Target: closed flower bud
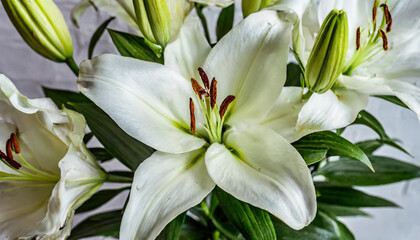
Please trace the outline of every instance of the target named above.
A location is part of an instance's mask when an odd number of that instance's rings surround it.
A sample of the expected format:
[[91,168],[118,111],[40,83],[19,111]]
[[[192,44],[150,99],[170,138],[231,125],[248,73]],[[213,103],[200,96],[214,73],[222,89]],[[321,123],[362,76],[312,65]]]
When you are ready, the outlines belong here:
[[143,34],[145,38],[153,43],[157,44],[165,48],[171,37],[171,15],[169,10],[168,5],[166,0],[133,0],[135,10],[137,23],[140,30]]
[[242,9],[244,17],[246,17],[251,14],[259,11],[266,7],[272,3],[276,1],[274,0],[243,0],[242,3]]
[[60,11],[52,0],[2,0],[3,5],[10,19],[22,37],[29,46],[38,53],[43,56],[54,61],[60,62],[64,62],[72,57],[73,53],[72,43],[70,34],[64,19]]
[[343,69],[344,64],[348,48],[348,24],[347,15],[343,10],[339,11],[335,9],[329,13],[322,25],[319,33],[316,38],[314,46],[311,52],[306,66],[305,77],[305,81],[308,88],[312,91],[318,93],[324,93],[332,87],[341,73]]

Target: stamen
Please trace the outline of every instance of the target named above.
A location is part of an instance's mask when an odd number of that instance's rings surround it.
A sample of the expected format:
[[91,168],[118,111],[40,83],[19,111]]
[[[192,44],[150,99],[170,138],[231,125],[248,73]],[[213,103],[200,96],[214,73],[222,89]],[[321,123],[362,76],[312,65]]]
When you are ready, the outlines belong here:
[[380,30],[380,32],[383,42],[383,48],[386,52],[388,49],[388,40],[386,35],[384,31],[382,30]]
[[0,150],[0,159],[3,159],[10,165],[14,168],[18,170],[21,168],[21,165],[17,162],[14,160],[10,158]]
[[219,113],[221,118],[223,118],[223,115],[224,117],[226,111],[229,106],[233,101],[235,98],[235,96],[231,95],[230,95],[226,97],[222,103],[220,107]]
[[390,32],[392,27],[392,16],[389,10],[389,8],[387,4],[382,4],[379,6],[383,8],[386,21],[387,27],[386,32]]
[[16,135],[13,133],[12,133],[10,138],[12,143],[12,146],[15,152],[15,153],[19,154],[20,152],[20,147],[18,143]]
[[356,33],[356,51],[360,49],[360,45],[361,31],[359,26]]
[[199,97],[201,100],[201,96],[204,94],[202,93],[206,93],[205,89],[201,87],[199,83],[193,78],[191,78],[192,86],[192,87],[194,91]]
[[204,70],[200,67],[199,66],[198,70],[204,85],[206,89],[207,89],[211,88],[209,86],[209,80],[207,75]]
[[190,123],[190,127],[192,134],[195,134],[196,128],[195,112],[194,109],[194,103],[191,97],[190,100],[190,117],[191,121]]
[[13,156],[12,145],[12,140],[10,139],[8,139],[6,143],[6,149],[7,157],[13,160]]
[[376,24],[377,10],[378,6],[378,2],[379,1],[375,0],[372,12],[372,19],[375,26]]
[[213,109],[216,103],[217,97],[217,82],[215,78],[213,78],[211,83],[210,94],[211,108]]

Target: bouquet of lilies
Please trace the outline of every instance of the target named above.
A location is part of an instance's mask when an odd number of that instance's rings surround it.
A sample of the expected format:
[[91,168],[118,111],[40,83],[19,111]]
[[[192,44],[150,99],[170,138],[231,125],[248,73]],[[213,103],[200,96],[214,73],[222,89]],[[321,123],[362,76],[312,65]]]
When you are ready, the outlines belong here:
[[[420,118],[420,89],[416,85],[420,78],[420,19],[411,17],[420,9],[420,0],[243,0],[239,3],[232,0],[81,0],[72,11],[72,23],[81,27],[83,14],[90,6],[114,16],[103,23],[91,37],[88,59],[80,63],[74,62],[72,40],[62,14],[52,0],[2,0],[2,4],[15,28],[30,47],[44,57],[59,63],[66,63],[75,74],[74,81],[80,92],[44,88],[45,98],[29,99],[22,95],[6,75],[0,76],[0,239],[70,240],[99,236],[129,240],[193,240],[354,239],[353,235],[338,217],[367,215],[360,207],[396,207],[393,202],[362,192],[354,187],[384,185],[420,177],[420,167],[388,157],[376,155],[375,151],[385,145],[409,154],[395,139],[389,137],[379,121],[365,109],[371,96],[414,111]],[[119,194],[128,191],[129,195],[123,209],[95,214],[73,227],[74,216],[100,207]],[[379,135],[376,139],[353,143],[341,136],[348,126],[366,125]],[[93,57],[93,50],[103,34],[110,35],[119,55],[105,54]],[[203,11],[209,4],[221,8],[216,29],[210,29]],[[116,17],[126,22],[136,34],[109,29],[108,25]],[[127,167],[127,171],[104,170],[102,163],[115,158]],[[243,19],[235,23],[235,5],[242,8]],[[121,183],[121,188],[103,190],[103,183]],[[104,146],[100,148],[85,147],[94,137]]]

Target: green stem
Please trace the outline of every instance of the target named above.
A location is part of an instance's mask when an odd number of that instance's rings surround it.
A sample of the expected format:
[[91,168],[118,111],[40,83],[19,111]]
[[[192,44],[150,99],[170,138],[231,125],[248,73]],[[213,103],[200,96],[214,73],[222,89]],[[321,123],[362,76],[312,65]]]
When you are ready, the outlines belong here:
[[203,27],[204,28],[205,36],[209,44],[211,45],[210,35],[209,33],[207,21],[205,16],[202,12],[203,7],[201,5],[197,4],[195,6],[197,13],[197,14],[199,17]]
[[216,230],[216,231],[213,232],[213,240],[219,240],[220,238],[220,232]]
[[129,177],[124,177],[112,174],[110,174],[108,173],[106,178],[106,182],[117,183],[132,183],[133,179]]
[[310,91],[309,91],[303,95],[302,98],[303,100],[307,100],[312,96],[314,92]]
[[79,69],[76,63],[75,62],[73,57],[72,57],[68,59],[67,59],[66,63],[76,76],[80,75],[79,74]]

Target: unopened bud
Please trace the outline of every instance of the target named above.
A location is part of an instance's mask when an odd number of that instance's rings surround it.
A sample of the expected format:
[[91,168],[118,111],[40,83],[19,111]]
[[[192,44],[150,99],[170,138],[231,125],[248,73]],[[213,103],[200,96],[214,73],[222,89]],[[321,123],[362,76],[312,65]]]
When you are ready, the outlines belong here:
[[2,0],[3,5],[10,19],[26,43],[34,50],[41,55],[51,60],[59,62],[64,62],[72,57],[73,53],[73,50],[71,38],[68,28],[60,11],[52,0]]
[[171,15],[169,10],[168,5],[166,0],[133,0],[137,20],[137,24],[144,37],[151,42],[159,45],[165,47],[169,41],[171,36]]
[[311,52],[306,66],[305,75],[305,81],[308,88],[312,91],[318,93],[323,93],[329,90],[333,86],[343,69],[344,64],[348,48],[348,24],[347,15],[343,10],[339,11],[335,9],[331,11],[322,24],[319,34],[316,38],[314,46]]
[[259,11],[268,6],[278,0],[242,0],[242,9],[244,17],[246,17],[251,14]]

